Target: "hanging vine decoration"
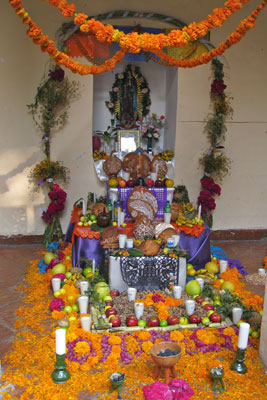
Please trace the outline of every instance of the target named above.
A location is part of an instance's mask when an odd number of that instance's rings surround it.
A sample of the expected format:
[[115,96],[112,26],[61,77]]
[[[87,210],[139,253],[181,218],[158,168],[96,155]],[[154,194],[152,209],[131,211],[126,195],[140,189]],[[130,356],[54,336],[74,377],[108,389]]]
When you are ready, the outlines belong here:
[[200,159],[200,163],[203,168],[204,174],[201,180],[201,190],[198,199],[198,204],[201,205],[202,215],[205,222],[211,227],[213,223],[212,212],[215,209],[216,205],[214,197],[221,194],[221,189],[219,185],[215,183],[215,179],[220,182],[229,172],[230,168],[230,160],[225,154],[223,143],[225,139],[226,125],[226,118],[232,118],[233,110],[230,103],[231,99],[225,92],[226,86],[223,79],[224,78],[223,65],[217,58],[212,60],[214,79],[211,85],[211,93],[210,93],[213,111],[208,115],[204,129],[210,143],[210,148]]

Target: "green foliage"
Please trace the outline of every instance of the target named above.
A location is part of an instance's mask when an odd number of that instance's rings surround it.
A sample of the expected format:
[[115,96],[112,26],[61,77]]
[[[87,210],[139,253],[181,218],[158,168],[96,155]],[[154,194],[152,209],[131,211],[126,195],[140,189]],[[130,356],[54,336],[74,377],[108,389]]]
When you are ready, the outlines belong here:
[[180,203],[188,203],[190,202],[189,197],[188,191],[185,185],[178,185],[174,186],[174,191],[173,202]]
[[216,147],[219,143],[225,139],[224,135],[227,130],[226,126],[225,125],[225,120],[226,118],[224,114],[210,114],[207,120],[205,125],[204,130],[206,133],[212,147]]
[[230,169],[230,159],[226,157],[224,153],[220,151],[220,153],[216,154],[215,152],[211,152],[211,154],[207,155],[203,155],[203,156],[200,160],[200,164],[202,165],[204,170],[212,176],[217,178],[220,180],[228,174]]
[[249,318],[253,310],[252,308],[248,309],[248,307],[242,303],[240,299],[237,295],[233,295],[229,290],[226,290],[221,297],[221,301],[222,305],[221,306],[217,306],[215,307],[215,311],[226,317],[232,318],[232,308],[234,307],[238,307],[242,308],[243,311],[242,316],[244,318]]

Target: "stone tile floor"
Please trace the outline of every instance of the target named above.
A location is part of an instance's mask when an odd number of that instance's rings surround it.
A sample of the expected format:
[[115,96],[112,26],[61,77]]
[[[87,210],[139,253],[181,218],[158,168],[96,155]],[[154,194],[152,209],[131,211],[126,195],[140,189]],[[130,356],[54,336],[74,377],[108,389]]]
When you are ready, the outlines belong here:
[[[10,350],[14,335],[14,329],[15,313],[20,304],[21,299],[21,295],[15,291],[16,286],[22,282],[26,267],[30,260],[39,258],[38,253],[43,247],[36,245],[21,245],[15,246],[0,246],[0,336],[0,360],[6,352]],[[249,274],[254,273],[261,267],[267,250],[267,240],[253,241],[238,240],[240,241],[213,241],[212,243],[214,246],[222,248],[230,259],[239,259]],[[263,296],[264,294],[264,287],[251,285],[248,287],[254,292]]]

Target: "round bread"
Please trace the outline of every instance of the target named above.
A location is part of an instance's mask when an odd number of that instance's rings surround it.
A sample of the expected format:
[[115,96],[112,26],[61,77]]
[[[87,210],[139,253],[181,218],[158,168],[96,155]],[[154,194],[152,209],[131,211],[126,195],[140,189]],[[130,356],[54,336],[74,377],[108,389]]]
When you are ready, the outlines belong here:
[[112,153],[111,154],[108,158],[107,158],[103,164],[103,169],[106,175],[110,177],[118,174],[122,168],[122,162],[117,156]]
[[141,244],[139,248],[143,253],[146,256],[154,256],[158,254],[160,249],[160,245],[156,242],[153,240],[148,239]]
[[116,227],[110,226],[106,228],[105,228],[102,234],[102,240],[100,243],[103,247],[104,248],[117,248],[119,244],[119,231]]
[[145,236],[150,236],[154,237],[155,229],[153,223],[149,219],[148,217],[144,215],[145,216],[141,216],[134,222],[133,227],[133,231],[134,237],[138,240],[143,240]]
[[159,236],[159,238],[160,238],[165,242],[167,242],[168,238],[171,236],[176,234],[176,232],[174,228],[168,228],[164,230]]
[[159,223],[155,228],[155,235],[156,239],[159,237],[162,232],[168,228],[174,229],[172,228],[174,227],[170,224],[162,222],[163,223]]
[[135,180],[136,179],[138,174],[139,174],[143,177],[141,178],[146,178],[150,173],[150,169],[151,163],[150,159],[146,154],[142,153],[130,152],[124,158],[122,165],[123,169],[128,171],[130,173],[130,177]]
[[92,208],[92,211],[95,216],[96,214],[96,217],[101,213],[105,211],[105,213],[108,213],[109,211],[107,207],[104,203],[95,203]]
[[153,172],[157,172],[157,177],[166,177],[166,176],[168,169],[167,163],[159,156],[157,154],[153,159],[151,165],[151,171]]
[[127,205],[129,213],[130,213],[131,217],[135,220],[141,216],[145,215],[151,220],[153,220],[158,210],[158,205],[157,200],[153,193],[145,187],[141,186],[137,186],[137,187],[133,189],[129,196]]

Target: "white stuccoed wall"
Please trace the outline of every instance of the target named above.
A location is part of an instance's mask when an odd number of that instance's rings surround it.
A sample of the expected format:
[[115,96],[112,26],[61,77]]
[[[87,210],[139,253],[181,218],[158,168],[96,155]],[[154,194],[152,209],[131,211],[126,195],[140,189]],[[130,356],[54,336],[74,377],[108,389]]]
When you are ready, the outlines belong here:
[[[227,75],[225,81],[233,97],[234,119],[228,123],[226,146],[227,153],[233,161],[231,175],[225,178],[222,185],[222,195],[217,200],[217,208],[214,214],[214,229],[247,228],[266,228],[267,210],[266,198],[267,194],[267,160],[266,156],[267,140],[267,119],[266,115],[267,93],[266,69],[267,53],[266,37],[267,14],[265,10],[257,22],[254,30],[248,33],[242,41],[227,52],[224,59]],[[45,206],[46,197],[42,192],[32,199],[29,192],[27,176],[33,165],[44,157],[40,149],[40,136],[35,127],[26,107],[33,99],[48,59],[26,35],[26,29],[7,2],[1,2],[2,26],[0,64],[1,79],[0,112],[0,194],[0,235],[27,234],[43,234],[44,226],[40,218],[40,208]],[[196,202],[199,191],[201,172],[198,168],[199,155],[208,147],[203,131],[203,121],[209,109],[210,64],[187,70],[179,69],[177,85],[178,91],[178,102],[176,136],[176,184],[187,184],[192,202]],[[52,156],[55,160],[61,160],[71,171],[71,180],[67,188],[68,196],[67,206],[63,216],[63,229],[66,229],[74,201],[89,191],[103,192],[104,186],[96,179],[91,156],[92,150],[91,146],[93,97],[93,76],[82,77],[66,72],[70,78],[81,81],[81,98],[73,103],[69,112],[69,121],[63,129],[53,135]],[[169,15],[175,15],[186,22],[203,19],[215,7],[221,6],[223,1],[202,0],[180,1],[168,0],[164,2],[135,0],[134,8],[141,11],[151,10]],[[64,20],[56,9],[47,3],[34,0],[24,0],[23,4],[35,21],[53,38],[56,30]],[[258,2],[253,0],[220,29],[213,29],[211,39],[215,45],[225,38]],[[89,14],[125,8],[124,0],[110,2],[105,0],[93,5],[84,0],[75,1],[78,11],[85,11]],[[147,26],[160,26],[152,21],[139,21]],[[125,21],[125,25],[130,25],[129,21]]]

